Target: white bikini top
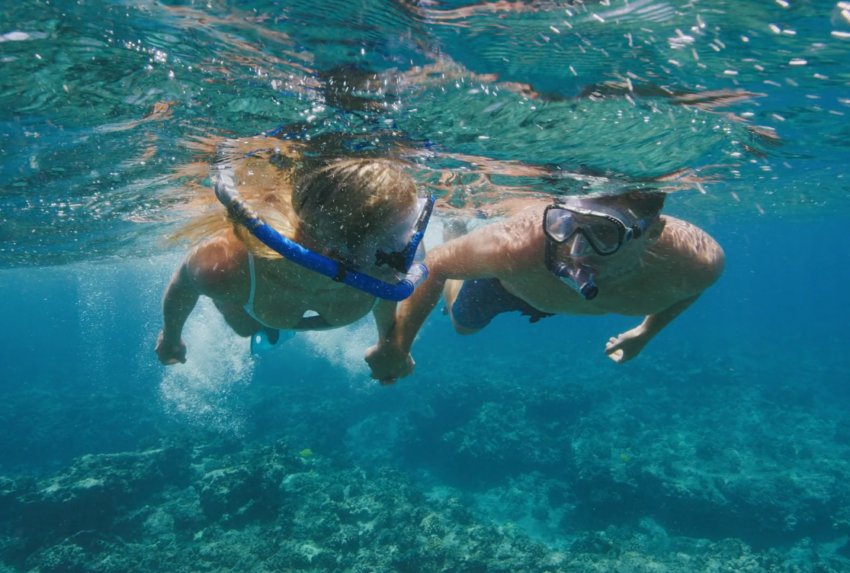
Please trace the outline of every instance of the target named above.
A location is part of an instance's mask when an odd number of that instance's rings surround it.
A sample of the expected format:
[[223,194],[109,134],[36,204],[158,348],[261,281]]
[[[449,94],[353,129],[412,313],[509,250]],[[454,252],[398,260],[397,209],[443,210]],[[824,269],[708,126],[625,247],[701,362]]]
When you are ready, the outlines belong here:
[[[301,331],[330,330],[338,327],[328,324],[328,322],[314,311],[307,311],[299,323],[297,327],[284,330],[295,331]],[[247,314],[266,328],[277,329],[277,328],[269,325],[261,320],[256,314],[254,310],[254,301],[256,288],[255,267],[253,255],[249,250],[248,255],[251,282],[249,299],[243,307]],[[375,302],[372,307],[372,311],[381,300],[375,297]]]

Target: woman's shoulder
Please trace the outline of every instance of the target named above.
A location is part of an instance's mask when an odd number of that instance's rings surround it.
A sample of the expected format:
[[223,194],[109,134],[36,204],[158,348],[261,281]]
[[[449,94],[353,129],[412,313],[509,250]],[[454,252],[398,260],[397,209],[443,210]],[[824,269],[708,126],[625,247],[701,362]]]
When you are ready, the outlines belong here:
[[213,298],[230,298],[230,296],[238,296],[240,288],[248,277],[246,272],[248,251],[243,242],[235,235],[230,228],[213,235],[193,248],[186,257],[187,270],[199,291]]

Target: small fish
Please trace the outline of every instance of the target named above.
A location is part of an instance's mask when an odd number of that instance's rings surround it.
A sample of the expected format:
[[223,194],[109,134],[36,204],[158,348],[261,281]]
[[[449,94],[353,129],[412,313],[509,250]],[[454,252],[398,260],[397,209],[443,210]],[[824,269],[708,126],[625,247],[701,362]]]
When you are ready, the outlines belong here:
[[303,457],[309,457],[313,455],[313,452],[308,447],[300,452],[300,455]]

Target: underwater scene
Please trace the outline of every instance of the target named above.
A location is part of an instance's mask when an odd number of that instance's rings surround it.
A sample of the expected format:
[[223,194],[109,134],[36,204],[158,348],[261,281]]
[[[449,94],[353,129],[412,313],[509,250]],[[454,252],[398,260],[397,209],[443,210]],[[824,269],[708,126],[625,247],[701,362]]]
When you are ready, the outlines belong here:
[[850,571],[850,303],[850,2],[830,0],[359,0],[0,0],[0,572],[240,572],[425,573],[688,572],[817,573]]

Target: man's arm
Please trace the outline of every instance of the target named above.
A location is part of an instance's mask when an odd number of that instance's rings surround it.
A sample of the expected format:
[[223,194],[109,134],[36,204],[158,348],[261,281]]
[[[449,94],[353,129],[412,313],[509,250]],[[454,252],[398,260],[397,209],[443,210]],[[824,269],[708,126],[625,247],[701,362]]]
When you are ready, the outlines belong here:
[[425,282],[414,291],[413,295],[400,305],[396,319],[396,325],[390,337],[390,342],[399,349],[407,353],[411,348],[416,335],[427,318],[439,301],[446,281],[450,279],[465,280],[480,278],[491,278],[498,275],[503,265],[496,245],[502,242],[499,230],[483,227],[475,231],[437,247],[428,253],[425,263],[429,270],[429,274]]
[[640,326],[609,340],[604,351],[614,362],[623,363],[637,356],[648,342],[694,303],[702,293],[714,284],[721,276],[725,267],[725,254],[719,244],[703,230],[687,222],[670,217],[665,217],[665,223],[660,240],[651,248],[654,252],[654,256],[665,263],[662,269],[670,284],[674,284],[683,289],[682,298],[665,310],[646,317]]
[[413,372],[414,363],[409,354],[415,337],[429,315],[440,299],[446,280],[455,279],[489,278],[497,275],[502,264],[499,246],[504,244],[503,234],[496,227],[502,224],[494,224],[480,229],[428,251],[425,262],[429,270],[429,276],[398,309],[395,319],[395,325],[388,335],[367,351],[366,360],[372,369],[372,376],[386,384],[394,382],[396,378],[405,377]]
[[605,350],[606,354],[617,363],[623,363],[632,359],[639,354],[649,341],[696,301],[700,296],[699,294],[679,301],[661,312],[647,316],[641,325],[618,336],[610,338]]

